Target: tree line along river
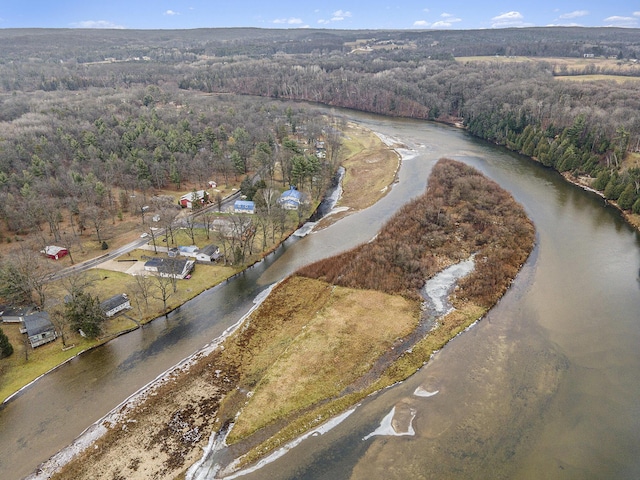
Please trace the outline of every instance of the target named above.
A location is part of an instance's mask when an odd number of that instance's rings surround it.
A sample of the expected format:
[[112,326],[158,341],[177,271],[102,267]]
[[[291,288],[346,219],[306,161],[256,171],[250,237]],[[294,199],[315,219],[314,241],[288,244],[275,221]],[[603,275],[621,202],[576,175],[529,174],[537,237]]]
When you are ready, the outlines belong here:
[[[408,380],[367,399],[348,418],[328,432],[302,441],[295,451],[242,478],[320,479],[365,478],[640,478],[640,382],[636,381],[640,365],[639,285],[640,245],[637,233],[597,196],[566,183],[559,175],[523,157],[474,139],[461,130],[426,122],[384,118],[344,111],[337,112],[407,146],[397,182],[381,202],[301,239],[292,238],[261,264],[201,295],[171,314],[71,361],[29,387],[0,410],[0,478],[22,478],[141,387],[219,335],[251,307],[251,300],[268,286],[303,265],[368,241],[401,205],[424,191],[431,167],[439,158],[448,157],[469,163],[507,189],[525,208],[537,228],[537,246],[504,299],[480,322],[439,351],[427,365]],[[379,427],[391,411],[410,419],[412,435],[392,436]]]

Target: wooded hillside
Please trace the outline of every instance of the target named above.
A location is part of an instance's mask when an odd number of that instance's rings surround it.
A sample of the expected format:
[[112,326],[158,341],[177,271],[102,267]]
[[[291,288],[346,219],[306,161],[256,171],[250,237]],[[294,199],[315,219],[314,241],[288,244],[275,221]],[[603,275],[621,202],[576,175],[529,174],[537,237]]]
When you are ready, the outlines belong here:
[[[126,189],[141,182],[154,186],[197,180],[206,161],[224,176],[245,169],[249,156],[274,155],[273,138],[282,139],[284,129],[295,129],[296,120],[273,105],[249,107],[245,100],[237,105],[200,102],[193,93],[237,93],[281,99],[303,100],[383,114],[461,123],[478,136],[540,160],[545,165],[587,180],[623,208],[640,214],[640,82],[622,79],[640,77],[640,29],[556,27],[473,31],[383,31],[216,29],[173,31],[0,30],[0,38],[6,46],[0,54],[0,88],[7,94],[0,97],[0,119],[4,131],[0,147],[0,192],[7,205],[21,205],[14,198],[21,189],[27,196],[44,174],[56,178],[50,188],[72,193],[90,171],[104,186],[116,183]],[[616,73],[616,81],[559,82],[554,75],[564,70],[549,56],[583,58],[586,54],[596,60],[613,57],[621,66],[613,71],[588,62],[581,71],[572,66],[571,75]],[[13,230],[27,216],[4,210],[3,215]],[[496,61],[455,61],[469,55],[497,55]],[[319,128],[309,126],[309,136]]]

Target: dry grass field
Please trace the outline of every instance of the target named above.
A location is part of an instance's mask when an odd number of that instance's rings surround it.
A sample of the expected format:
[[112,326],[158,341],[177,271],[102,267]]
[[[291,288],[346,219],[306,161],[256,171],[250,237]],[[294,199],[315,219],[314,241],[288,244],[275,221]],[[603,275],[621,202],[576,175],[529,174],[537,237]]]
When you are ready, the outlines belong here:
[[640,76],[614,75],[610,75],[598,74],[596,75],[568,75],[564,76],[560,75],[556,75],[555,78],[561,81],[587,82],[598,81],[613,81],[617,83],[633,82],[635,83],[640,82]]
[[483,62],[488,63],[494,62],[505,63],[538,62],[544,62],[551,65],[554,76],[558,79],[576,81],[596,81],[609,80],[621,83],[627,81],[640,81],[640,63],[629,60],[621,60],[610,58],[595,58],[545,57],[503,56],[477,56],[475,57],[457,57],[456,62],[463,63]]

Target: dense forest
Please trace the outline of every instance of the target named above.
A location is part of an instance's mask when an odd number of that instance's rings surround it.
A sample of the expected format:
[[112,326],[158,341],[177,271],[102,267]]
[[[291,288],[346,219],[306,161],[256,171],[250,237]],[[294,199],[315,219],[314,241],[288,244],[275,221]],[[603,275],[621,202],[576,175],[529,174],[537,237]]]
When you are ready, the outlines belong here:
[[[255,168],[286,164],[282,179],[312,185],[320,170],[331,171],[286,138],[297,135],[309,141],[318,137],[326,125],[302,109],[277,103],[204,94],[241,94],[291,100],[302,100],[384,114],[450,122],[463,125],[475,135],[537,159],[545,165],[586,180],[623,208],[640,214],[640,167],[625,160],[640,149],[640,84],[633,78],[640,75],[640,30],[634,29],[560,27],[469,31],[377,31],[218,29],[171,31],[0,29],[3,48],[0,57],[0,176],[1,216],[11,231],[19,232],[34,224],[34,201],[53,206],[63,203],[77,212],[78,199],[88,195],[101,206],[108,203],[116,215],[128,191],[203,183],[212,171],[219,181]],[[596,67],[592,64],[569,71],[555,64],[560,57],[581,58],[585,56],[613,57],[619,66]],[[617,73],[608,80],[576,82],[557,80],[557,72],[578,74],[609,73]],[[537,61],[500,61],[523,55],[538,57]],[[487,61],[471,61],[460,56],[492,55]],[[126,192],[121,199],[111,197],[113,186]]]

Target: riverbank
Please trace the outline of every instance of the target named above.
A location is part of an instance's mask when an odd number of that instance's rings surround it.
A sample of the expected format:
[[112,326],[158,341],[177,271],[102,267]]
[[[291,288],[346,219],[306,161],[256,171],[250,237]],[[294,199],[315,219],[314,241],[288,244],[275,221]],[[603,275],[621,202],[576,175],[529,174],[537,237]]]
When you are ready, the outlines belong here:
[[[352,176],[343,183],[343,187],[347,190],[354,189],[358,190],[362,188],[361,182],[365,180],[374,186],[382,182],[388,185],[392,184],[398,167],[398,158],[396,154],[385,146],[372,132],[366,131],[354,124],[348,124],[345,130],[344,147],[345,162],[349,168],[359,168],[367,173],[356,177]],[[362,208],[362,204],[357,201],[357,195],[353,204],[343,199],[340,203],[342,209],[346,209],[350,212],[354,212]],[[371,192],[371,197],[373,202],[386,195],[387,189],[377,189]],[[365,150],[376,158],[365,155],[358,155]],[[321,222],[319,227],[329,224],[329,219]],[[368,168],[373,164],[378,165],[376,169]],[[358,157],[352,160],[353,155]],[[91,430],[96,430],[94,425]],[[165,387],[169,390],[174,388]],[[193,278],[188,281],[193,282]],[[186,284],[191,287],[191,283]]]
[[[325,385],[313,378],[313,372],[319,372],[327,378],[326,368],[335,369],[335,375],[347,382],[338,389],[346,392],[346,387],[365,374],[361,369],[374,360],[364,361],[362,355],[378,355],[389,348],[388,343],[406,337],[406,326],[381,343],[374,342],[381,350],[372,349],[363,332],[358,333],[358,326],[375,331],[362,324],[363,312],[356,309],[348,316],[345,306],[363,303],[347,301],[337,309],[333,292],[345,292],[337,297],[361,295],[368,313],[373,290],[336,290],[329,283],[296,279],[291,284],[299,293],[280,288],[280,301],[267,299],[267,307],[261,308],[225,347],[200,360],[188,371],[171,378],[147,393],[142,402],[122,420],[109,428],[103,436],[54,478],[80,478],[89,473],[85,466],[91,464],[91,475],[98,471],[105,476],[131,478],[174,477],[180,474],[198,452],[207,444],[208,435],[204,432],[225,429],[246,400],[261,406],[243,409],[244,429],[233,430],[236,437],[258,430],[263,432],[257,436],[263,438],[265,429],[250,418],[263,422],[265,418],[287,418],[288,426],[279,436],[268,434],[271,443],[253,450],[259,456],[324,420],[342,411],[362,396],[408,376],[427,360],[432,351],[440,347],[486,310],[457,299],[460,308],[441,322],[438,334],[428,335],[429,342],[419,342],[410,354],[406,354],[377,378],[372,378],[365,388],[353,394],[342,394],[328,404],[323,404],[321,412],[301,405],[317,402],[321,397],[308,393],[313,385]],[[294,361],[295,352],[307,352],[314,346],[312,351],[329,355],[321,371],[316,368],[298,369],[299,361]],[[285,334],[286,341],[279,340],[273,324],[275,320],[285,321],[293,316],[298,319],[298,334]],[[289,414],[261,415],[259,409],[284,404],[268,401],[274,395],[286,403],[285,411],[293,412],[295,422]],[[324,343],[313,332],[327,331],[325,322],[341,318],[348,323],[337,322],[337,335],[327,337],[331,344]],[[418,299],[406,303],[409,325],[419,317]],[[448,246],[457,258],[470,250],[450,241]],[[380,297],[384,303],[401,301],[402,296],[387,293]],[[373,311],[385,312],[381,319],[388,321],[387,311],[399,311],[398,306],[387,308],[381,305]],[[276,392],[253,387],[251,382],[278,387]],[[307,389],[284,388],[280,385],[308,385]],[[353,352],[353,361],[342,361],[345,352]],[[505,284],[502,289],[493,289],[491,294],[500,296],[506,288]],[[290,353],[286,357],[278,352],[282,347]],[[202,390],[209,392],[213,396],[203,399]],[[361,342],[365,349],[359,349],[351,342]],[[443,262],[426,262],[439,268]],[[269,372],[279,373],[269,380]],[[296,380],[290,384],[282,376]],[[413,236],[422,243],[423,235]],[[119,452],[116,456],[110,453],[114,448]],[[404,234],[411,234],[412,229],[406,228]],[[280,422],[275,420],[266,430]]]
[[[148,296],[143,300],[131,295],[133,309],[126,314],[109,319],[105,322],[103,334],[99,338],[92,340],[81,337],[76,332],[66,331],[66,345],[60,346],[61,339],[33,350],[25,344],[17,324],[2,325],[15,349],[13,356],[2,360],[0,367],[0,403],[8,402],[23,389],[66,362],[121,335],[128,333],[164,315],[168,314],[196,296],[239,273],[270,254],[290,235],[294,233],[297,225],[293,225],[280,239],[241,268],[224,265],[198,265],[189,280],[179,281],[179,287],[167,300],[166,308],[161,300]],[[392,183],[399,164],[398,158],[394,151],[384,146],[376,135],[353,123],[347,123],[344,127],[341,155],[347,174],[342,182],[346,196],[341,201],[341,207],[335,215],[322,221],[316,228],[322,228],[350,213],[368,207],[386,194],[385,187]],[[151,253],[139,250],[97,265],[91,272],[96,279],[88,290],[102,299],[137,289],[132,276],[124,272],[122,267],[142,262],[142,255]],[[113,251],[125,244],[140,239],[137,232],[129,232],[109,241]],[[181,244],[188,245],[193,242],[184,230],[174,232]],[[196,243],[203,246],[212,242],[204,233],[196,231]],[[50,297],[65,297],[65,288],[60,286],[49,290]],[[76,262],[87,260],[86,256],[91,250],[87,249],[85,255],[74,254]],[[70,260],[66,256],[61,265],[67,265]],[[137,307],[138,301],[143,305]]]

